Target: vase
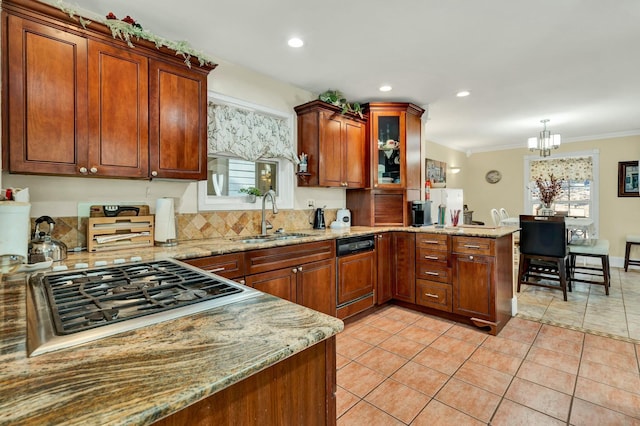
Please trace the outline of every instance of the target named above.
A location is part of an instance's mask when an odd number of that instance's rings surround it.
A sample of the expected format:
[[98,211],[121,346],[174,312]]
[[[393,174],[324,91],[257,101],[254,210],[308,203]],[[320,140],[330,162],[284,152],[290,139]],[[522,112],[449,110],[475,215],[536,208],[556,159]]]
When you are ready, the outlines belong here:
[[553,216],[555,213],[553,206],[553,203],[543,203],[539,210],[539,215],[542,216]]

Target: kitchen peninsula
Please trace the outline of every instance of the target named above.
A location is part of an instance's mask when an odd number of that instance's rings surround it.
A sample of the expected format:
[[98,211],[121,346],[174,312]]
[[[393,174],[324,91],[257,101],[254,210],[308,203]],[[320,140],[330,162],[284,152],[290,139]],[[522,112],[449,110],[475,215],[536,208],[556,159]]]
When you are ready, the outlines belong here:
[[[190,316],[153,325],[70,348],[30,358],[26,356],[26,298],[24,276],[6,277],[0,290],[2,385],[0,389],[0,422],[12,423],[119,424],[188,424],[203,416],[214,422],[231,418],[247,424],[270,424],[263,418],[252,417],[253,410],[272,409],[268,417],[276,424],[282,416],[293,416],[288,421],[309,424],[310,419],[317,419],[317,424],[335,424],[335,335],[344,328],[341,320],[266,294]],[[309,235],[294,242],[289,241],[249,244],[230,239],[195,240],[182,242],[176,247],[155,247],[143,252],[79,253],[70,255],[66,262],[71,267],[82,261],[92,268],[97,260],[110,262],[140,256],[142,261],[168,258],[189,259],[245,252],[272,247],[322,242],[346,235],[370,234],[409,237],[439,235],[452,239],[457,237],[478,238],[510,246],[512,233],[517,228],[381,228],[353,227],[348,232],[304,231]],[[501,265],[511,264],[511,251],[500,250],[495,254],[505,258],[490,260]],[[511,287],[511,282],[499,277],[501,288]],[[499,297],[510,299],[510,293]]]

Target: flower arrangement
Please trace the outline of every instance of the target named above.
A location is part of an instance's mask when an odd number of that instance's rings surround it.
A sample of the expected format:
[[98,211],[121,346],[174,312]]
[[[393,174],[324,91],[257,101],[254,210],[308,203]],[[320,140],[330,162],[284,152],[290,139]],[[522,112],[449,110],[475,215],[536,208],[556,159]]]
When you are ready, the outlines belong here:
[[319,99],[323,101],[342,108],[342,114],[351,113],[357,114],[361,118],[363,118],[362,109],[361,105],[357,102],[351,103],[347,102],[342,93],[338,90],[327,90],[319,95]]
[[562,184],[563,180],[554,176],[553,174],[550,174],[550,180],[548,181],[542,179],[542,175],[534,180],[539,191],[539,196],[540,200],[545,207],[550,207],[551,203],[558,197],[562,194]]

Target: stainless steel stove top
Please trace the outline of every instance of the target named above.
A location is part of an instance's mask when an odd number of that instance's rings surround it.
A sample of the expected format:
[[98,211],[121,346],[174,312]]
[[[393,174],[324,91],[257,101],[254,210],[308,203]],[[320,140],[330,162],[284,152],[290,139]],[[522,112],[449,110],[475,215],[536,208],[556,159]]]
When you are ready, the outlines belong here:
[[35,275],[31,277],[27,297],[27,320],[28,324],[27,343],[28,355],[33,356],[68,347],[164,321],[185,316],[252,297],[260,293],[255,290],[175,260],[131,263],[98,268]]

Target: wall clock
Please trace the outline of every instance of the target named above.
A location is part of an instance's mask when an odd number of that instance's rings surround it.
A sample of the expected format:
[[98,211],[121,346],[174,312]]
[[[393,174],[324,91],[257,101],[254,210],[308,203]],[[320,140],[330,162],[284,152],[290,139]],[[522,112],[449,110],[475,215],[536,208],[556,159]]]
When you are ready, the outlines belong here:
[[498,183],[501,179],[502,177],[500,172],[496,170],[491,170],[486,173],[485,178],[488,183],[493,184]]

